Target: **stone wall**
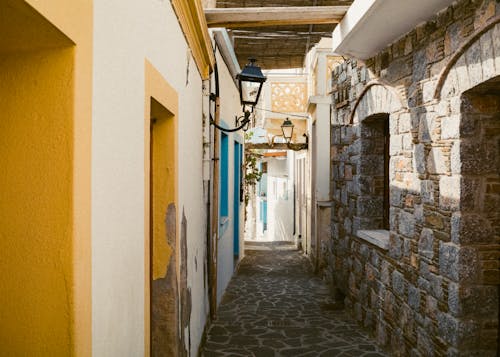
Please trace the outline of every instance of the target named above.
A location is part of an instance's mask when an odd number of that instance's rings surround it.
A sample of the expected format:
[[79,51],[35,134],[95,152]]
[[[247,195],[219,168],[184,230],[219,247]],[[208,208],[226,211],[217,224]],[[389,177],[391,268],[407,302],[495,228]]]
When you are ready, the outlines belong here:
[[[500,162],[500,81],[500,4],[492,0],[479,1],[459,1],[364,63],[350,58],[333,70],[334,123],[331,132],[332,239],[322,243],[327,256],[324,274],[345,296],[345,302],[360,323],[372,331],[378,342],[396,355],[408,356],[461,355],[496,356],[498,334],[500,238]],[[389,121],[390,148],[389,173],[383,173],[380,131],[381,120]],[[386,174],[390,184],[389,229],[385,235],[383,223],[383,181]],[[374,240],[368,240],[361,232],[378,232]]]

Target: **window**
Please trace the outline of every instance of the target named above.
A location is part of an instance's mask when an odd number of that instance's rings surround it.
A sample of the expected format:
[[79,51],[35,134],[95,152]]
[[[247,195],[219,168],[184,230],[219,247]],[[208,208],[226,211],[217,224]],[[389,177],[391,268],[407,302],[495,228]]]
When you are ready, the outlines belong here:
[[362,121],[360,137],[361,143],[361,153],[359,165],[359,173],[360,193],[357,200],[357,218],[359,221],[359,228],[357,235],[383,248],[388,247],[390,224],[390,202],[389,198],[390,190],[390,179],[389,166],[390,156],[389,149],[390,145],[389,124],[389,114],[376,114],[368,117]]

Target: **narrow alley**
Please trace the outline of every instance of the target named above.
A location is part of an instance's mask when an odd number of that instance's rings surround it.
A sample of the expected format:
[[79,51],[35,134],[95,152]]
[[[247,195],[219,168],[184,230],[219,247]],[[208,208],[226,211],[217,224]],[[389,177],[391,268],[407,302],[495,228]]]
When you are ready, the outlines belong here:
[[224,295],[215,320],[208,331],[202,355],[207,357],[216,356],[357,356],[373,357],[385,355],[343,309],[342,305],[332,299],[332,294],[322,280],[313,274],[309,260],[289,242],[246,242],[246,254]]
[[500,357],[500,0],[0,0],[0,356],[81,357],[323,356]]

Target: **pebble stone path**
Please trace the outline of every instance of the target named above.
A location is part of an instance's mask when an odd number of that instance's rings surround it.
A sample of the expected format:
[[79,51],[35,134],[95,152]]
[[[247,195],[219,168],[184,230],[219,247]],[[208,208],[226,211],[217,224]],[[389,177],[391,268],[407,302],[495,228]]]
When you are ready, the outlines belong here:
[[283,242],[269,243],[246,243],[246,255],[229,285],[218,309],[217,317],[210,327],[200,356],[253,356],[257,357],[278,356],[354,356],[371,357],[386,356],[358,326],[354,320],[331,299],[328,287],[313,273],[307,258],[288,244]]

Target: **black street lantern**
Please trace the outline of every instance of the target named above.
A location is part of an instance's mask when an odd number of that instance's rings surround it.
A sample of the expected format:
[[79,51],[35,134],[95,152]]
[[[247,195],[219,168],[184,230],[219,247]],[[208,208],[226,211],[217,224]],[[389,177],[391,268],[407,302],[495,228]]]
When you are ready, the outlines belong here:
[[253,58],[249,58],[250,62],[244,68],[241,73],[236,76],[239,82],[239,86],[240,100],[242,106],[249,105],[253,107],[257,104],[260,96],[263,84],[267,78],[263,75],[260,67],[255,64],[256,60]]
[[290,144],[293,134],[294,125],[290,119],[288,118],[286,118],[281,126],[282,132],[287,144]]

